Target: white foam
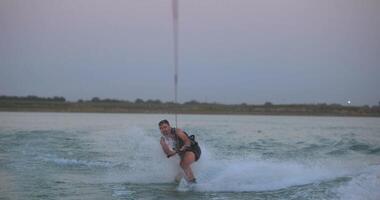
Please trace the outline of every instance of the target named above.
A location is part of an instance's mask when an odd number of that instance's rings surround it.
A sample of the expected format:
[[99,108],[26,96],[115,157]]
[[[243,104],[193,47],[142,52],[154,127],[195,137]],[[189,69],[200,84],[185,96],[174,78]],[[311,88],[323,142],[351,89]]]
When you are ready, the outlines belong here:
[[[352,173],[353,169],[347,168],[343,168],[344,164],[338,165],[326,162],[305,164],[293,162],[267,160],[263,160],[258,157],[249,158],[215,159],[213,155],[208,151],[206,147],[201,145],[202,153],[200,160],[192,165],[195,174],[198,182],[194,189],[197,191],[263,191],[280,189],[298,185],[303,185],[327,180],[331,180]],[[115,170],[109,170],[107,178],[109,182],[146,183],[172,183],[177,173],[181,171],[178,157],[166,158],[159,144],[160,135],[150,135],[138,128],[130,128],[122,135],[117,136],[122,141],[127,142],[122,144],[126,155],[133,155],[133,158],[127,156],[123,162],[130,167],[121,171]]]
[[280,161],[260,160],[237,160],[206,161],[199,167],[197,167],[198,182],[196,190],[203,191],[232,191],[236,192],[249,191],[262,191],[275,190],[285,188],[292,186],[309,184],[326,180],[330,180],[344,175],[350,173],[348,169],[336,169],[326,166],[317,165],[311,166],[304,164]]
[[39,158],[44,161],[49,162],[55,163],[55,164],[64,166],[68,165],[73,166],[78,166],[97,167],[109,167],[113,165],[109,162],[105,161],[93,161],[81,160],[64,158],[60,158],[56,156],[52,155],[45,155],[44,157],[40,156]]
[[111,195],[114,197],[129,197],[134,194],[136,193],[132,191],[130,191],[125,187],[119,185],[119,186],[112,187],[113,194]]
[[196,184],[191,184],[187,182],[184,178],[182,178],[179,183],[177,189],[177,191],[183,192],[187,192],[193,190],[194,190],[194,189],[196,186]]
[[338,188],[337,191],[341,199],[350,200],[376,200],[380,199],[380,165],[376,165],[368,168],[364,172],[357,176],[352,176],[352,180]]
[[[192,166],[198,182],[192,190],[199,191],[230,191],[234,192],[249,191],[261,191],[276,190],[293,186],[310,184],[325,181],[332,180],[338,177],[343,177],[354,174],[357,168],[343,163],[337,164],[336,161],[325,161],[317,162],[311,161],[307,164],[288,161],[264,160],[259,157],[222,159],[216,159],[208,150],[206,146],[201,145],[202,153],[200,160]],[[99,149],[113,145],[112,154],[119,154],[125,156],[116,156],[122,159],[113,161],[111,166],[103,180],[107,182],[118,183],[172,183],[177,173],[181,171],[178,157],[166,158],[159,144],[160,135],[158,131],[156,136],[146,132],[139,128],[131,127],[123,131],[115,130],[112,133],[104,132],[97,133],[94,145],[97,144]],[[95,161],[86,161],[57,158],[52,159],[57,163],[67,164],[104,165],[108,163],[99,163]],[[118,169],[115,164],[116,164],[129,167]],[[114,137],[105,139],[111,135]]]
[[[119,170],[115,169],[107,172],[107,182],[140,183],[168,183],[173,182],[175,176],[179,171],[179,158],[174,157],[167,159],[161,148],[159,143],[161,135],[157,130],[157,135],[149,135],[141,129],[137,127],[130,127],[120,133],[112,133],[113,137],[121,142],[115,143],[121,146],[117,146],[116,149],[118,149],[122,152],[116,152],[125,156],[121,156],[124,160],[118,161],[129,167]],[[108,138],[109,133],[104,135]],[[108,144],[103,145],[108,147]]]

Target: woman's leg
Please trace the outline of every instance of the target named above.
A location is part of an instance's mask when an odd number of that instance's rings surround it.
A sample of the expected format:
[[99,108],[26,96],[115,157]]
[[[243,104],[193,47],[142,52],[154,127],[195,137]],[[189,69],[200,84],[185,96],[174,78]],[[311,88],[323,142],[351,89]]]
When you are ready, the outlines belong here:
[[179,183],[183,176],[184,177],[183,173],[184,175],[183,171],[180,171],[180,173],[179,171],[175,177],[175,182],[178,183]]
[[190,151],[186,151],[184,155],[181,160],[180,165],[184,172],[187,179],[187,181],[193,181],[195,178],[192,171],[191,166],[191,165],[195,160],[195,155],[194,153]]

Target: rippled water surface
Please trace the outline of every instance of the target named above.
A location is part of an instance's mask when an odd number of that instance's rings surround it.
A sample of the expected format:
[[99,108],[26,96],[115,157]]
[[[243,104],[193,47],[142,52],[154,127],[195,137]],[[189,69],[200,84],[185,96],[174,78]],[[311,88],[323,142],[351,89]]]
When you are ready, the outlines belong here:
[[167,159],[162,152],[159,145],[160,134],[156,124],[163,118],[173,119],[173,115],[145,114],[26,113],[0,112],[0,199],[356,199],[380,199],[380,118],[321,117],[252,116],[190,115],[179,115],[179,126],[189,133],[196,135],[202,149],[201,159],[192,166],[199,184],[189,189],[183,181],[179,184],[174,183],[174,177],[179,171],[178,158]]

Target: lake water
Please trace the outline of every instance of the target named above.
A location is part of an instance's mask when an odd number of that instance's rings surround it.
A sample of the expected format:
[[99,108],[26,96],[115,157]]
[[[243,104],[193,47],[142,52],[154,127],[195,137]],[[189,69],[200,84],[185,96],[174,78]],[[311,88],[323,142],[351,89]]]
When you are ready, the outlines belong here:
[[177,184],[172,181],[179,170],[177,157],[167,159],[160,148],[159,142],[160,134],[157,125],[158,121],[165,118],[170,121],[174,119],[173,115],[147,114],[98,114],[76,113],[22,113],[0,112],[0,199],[196,199],[356,199],[380,199],[380,118],[326,117],[195,115],[180,115],[178,125],[190,134],[194,134],[202,149],[202,157],[192,166],[198,182],[190,191],[183,183]]

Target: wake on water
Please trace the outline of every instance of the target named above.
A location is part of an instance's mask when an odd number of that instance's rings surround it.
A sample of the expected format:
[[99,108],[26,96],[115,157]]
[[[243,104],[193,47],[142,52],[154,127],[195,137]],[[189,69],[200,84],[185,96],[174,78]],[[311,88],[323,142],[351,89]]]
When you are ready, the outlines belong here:
[[[378,188],[380,188],[380,164],[375,164],[370,167],[344,160],[332,160],[327,159],[321,160],[314,160],[307,162],[302,162],[264,159],[259,156],[254,156],[242,158],[220,159],[215,159],[206,146],[201,142],[202,155],[199,161],[192,166],[198,182],[196,185],[191,186],[190,190],[200,192],[255,192],[279,190],[295,186],[300,186],[312,184],[322,184],[331,182],[335,182],[339,185],[334,189],[337,194],[345,199],[378,199],[380,195]],[[123,141],[128,141],[129,150],[134,153],[129,155],[134,159],[128,161],[129,165],[125,177],[116,176],[122,181],[130,183],[169,183],[173,182],[174,178],[180,171],[178,158],[166,159],[160,148],[156,135],[150,135],[139,129],[135,128],[130,130],[128,136],[120,135],[120,137],[129,137]],[[182,180],[176,189],[179,191],[188,191],[189,188],[186,182]],[[113,182],[116,177],[112,177]]]
[[[201,159],[192,166],[197,179],[198,183],[189,187],[183,179],[177,187],[178,191],[215,192],[250,192],[273,191],[299,186],[334,183],[338,185],[333,189],[339,198],[348,199],[380,199],[380,164],[374,164],[370,166],[343,160],[322,159],[302,162],[270,159],[264,159],[257,155],[246,157],[224,158],[225,159],[216,158],[200,140],[202,152]],[[91,168],[111,168],[103,180],[112,183],[118,182],[122,183],[137,184],[172,183],[175,176],[180,172],[178,156],[166,159],[159,144],[157,135],[149,134],[138,128],[132,128],[126,132],[112,132],[113,139],[106,139],[101,137],[108,137],[109,133],[101,133],[97,138],[98,149],[107,148],[111,144],[103,144],[107,142],[117,146],[112,154],[121,156],[124,160],[112,161],[93,161],[62,158],[54,155],[48,155],[41,157],[43,161],[50,162],[60,165],[76,165]]]

